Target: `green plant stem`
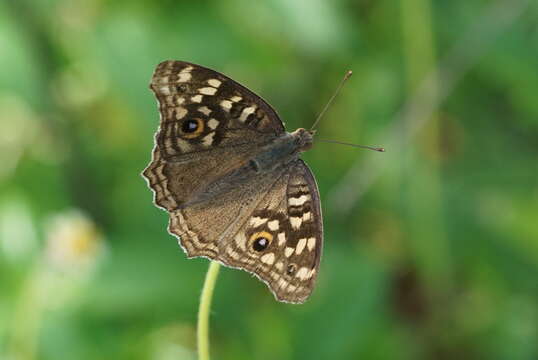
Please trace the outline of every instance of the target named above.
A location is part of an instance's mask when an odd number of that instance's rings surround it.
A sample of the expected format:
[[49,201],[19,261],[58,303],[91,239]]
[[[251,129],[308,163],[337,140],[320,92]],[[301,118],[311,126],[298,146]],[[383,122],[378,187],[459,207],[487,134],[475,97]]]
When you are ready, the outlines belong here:
[[201,295],[198,315],[197,334],[197,338],[198,356],[199,360],[209,360],[209,319],[212,297],[220,267],[219,262],[211,261],[206,275]]

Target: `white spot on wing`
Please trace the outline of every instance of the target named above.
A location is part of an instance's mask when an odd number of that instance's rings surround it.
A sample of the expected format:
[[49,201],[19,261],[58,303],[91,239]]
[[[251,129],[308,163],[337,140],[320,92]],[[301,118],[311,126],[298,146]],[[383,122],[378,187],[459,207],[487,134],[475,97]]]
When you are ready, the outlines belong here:
[[211,132],[203,138],[202,139],[202,144],[205,146],[210,146],[212,144],[214,135],[215,135],[215,132]]
[[296,253],[297,255],[301,254],[305,247],[307,242],[307,239],[305,238],[301,238],[298,242],[298,243],[296,247]]
[[311,212],[307,212],[303,214],[302,218],[303,222],[307,222],[307,221],[311,220]]
[[180,71],[180,73],[190,73],[193,69],[193,67],[189,65],[190,66],[187,66]]
[[186,82],[190,80],[191,80],[192,76],[189,72],[183,72],[181,73],[180,73],[177,81],[180,82]]
[[199,89],[198,88],[198,92],[201,94],[208,95],[214,95],[217,91],[217,89],[213,87],[204,87]]
[[268,223],[268,228],[272,231],[277,231],[279,228],[279,220],[274,220],[269,222]]
[[233,102],[238,102],[242,100],[242,97],[240,96],[233,96],[230,100]]
[[209,115],[212,111],[207,106],[203,106],[198,108],[198,111],[206,115],[206,116],[210,116]]
[[207,124],[209,128],[214,130],[215,129],[216,129],[219,123],[220,122],[213,118],[211,118],[208,122]]
[[290,206],[298,206],[302,205],[309,199],[309,195],[304,194],[297,198],[289,198],[288,202]]
[[280,247],[284,245],[286,241],[286,237],[284,232],[278,234],[278,246],[280,246]]
[[309,272],[308,268],[304,267],[302,267],[297,271],[296,276],[297,277],[301,279],[302,280],[304,280],[309,277],[308,276],[310,272]]
[[311,251],[315,248],[316,241],[316,238],[314,237],[312,237],[308,239],[307,246],[310,252]]
[[266,218],[256,217],[252,217],[250,220],[250,225],[254,227],[257,227],[267,222],[269,220]]
[[191,96],[191,100],[192,102],[201,103],[202,99],[202,95],[196,95],[192,97]]
[[185,108],[181,107],[178,107],[176,110],[176,119],[179,120],[183,118],[188,112]]
[[169,86],[163,86],[160,88],[160,92],[164,95],[170,95],[170,90]]
[[232,106],[232,102],[228,100],[224,100],[220,102],[221,107],[225,110],[228,111],[230,110]]
[[259,259],[263,262],[267,264],[272,265],[274,263],[275,257],[274,253],[269,253],[264,255]]
[[291,247],[286,247],[285,250],[285,255],[286,257],[290,257],[293,253],[295,249]]
[[210,79],[206,82],[211,86],[217,88],[221,85],[221,81],[217,79]]
[[297,230],[298,229],[301,227],[302,222],[302,218],[300,217],[290,217],[290,221],[292,228]]
[[241,122],[245,122],[248,116],[256,110],[256,107],[254,106],[250,106],[252,107],[248,107],[244,108],[239,118],[239,119]]

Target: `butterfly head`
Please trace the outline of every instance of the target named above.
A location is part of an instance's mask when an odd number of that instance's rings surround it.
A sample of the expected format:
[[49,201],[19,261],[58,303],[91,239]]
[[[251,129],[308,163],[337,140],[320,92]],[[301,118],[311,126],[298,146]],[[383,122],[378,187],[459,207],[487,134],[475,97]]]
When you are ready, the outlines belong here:
[[303,128],[300,128],[291,133],[298,150],[302,152],[309,150],[312,147],[313,143],[313,138],[315,131],[307,130]]

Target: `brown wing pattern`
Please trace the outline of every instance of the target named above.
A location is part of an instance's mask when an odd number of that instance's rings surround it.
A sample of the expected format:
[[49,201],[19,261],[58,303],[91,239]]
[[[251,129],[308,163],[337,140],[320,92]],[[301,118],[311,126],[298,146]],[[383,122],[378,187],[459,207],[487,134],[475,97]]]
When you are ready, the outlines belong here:
[[217,72],[197,65],[178,61],[164,61],[157,66],[150,85],[158,101],[160,114],[160,125],[155,140],[152,161],[143,172],[155,194],[154,199],[157,205],[168,210],[173,210],[186,203],[204,189],[207,184],[242,166],[260,147],[284,132],[282,123],[275,111],[260,98],[236,82]]
[[279,301],[302,303],[308,298],[314,287],[322,251],[323,235],[319,195],[315,179],[302,159],[283,165],[270,173],[260,173],[249,162],[264,145],[271,142],[284,133],[284,127],[276,112],[259,97],[226,76],[201,66],[179,61],[165,61],[157,66],[150,85],[158,101],[161,118],[151,162],[143,173],[154,193],[155,203],[170,213],[169,231],[178,237],[180,244],[189,257],[203,256],[218,261],[227,266],[242,269],[254,274],[266,283]]
[[[234,81],[219,73],[201,66],[179,61],[166,61],[158,64],[149,86],[157,98],[161,115],[160,129],[156,140],[165,158],[212,149],[221,146],[231,146],[247,142],[252,143],[266,142],[284,132],[283,124],[274,110],[258,96]],[[197,126],[195,131],[189,132],[189,126]]]
[[293,303],[303,303],[313,290],[318,270],[323,240],[321,216],[317,186],[308,168],[302,161],[299,160],[271,176],[267,175],[252,176],[252,181],[239,186],[232,191],[204,203],[171,212],[169,231],[179,237],[179,241],[189,257],[202,256],[218,261],[227,266],[242,269],[254,274],[266,283],[278,300]]
[[[221,258],[225,264],[241,268],[253,273],[266,283],[275,296],[277,300],[292,303],[302,303],[309,297],[315,285],[322,251],[323,235],[321,212],[317,185],[309,169],[302,160],[298,160],[291,164],[280,181],[250,215],[245,224],[231,240],[221,244]],[[259,239],[267,239],[267,246],[259,246]]]

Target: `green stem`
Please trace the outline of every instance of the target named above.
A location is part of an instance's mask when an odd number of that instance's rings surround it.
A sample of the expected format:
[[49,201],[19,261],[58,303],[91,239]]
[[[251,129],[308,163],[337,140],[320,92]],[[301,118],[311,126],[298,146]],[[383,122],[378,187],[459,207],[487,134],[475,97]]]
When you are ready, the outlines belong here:
[[197,334],[198,356],[199,360],[209,360],[209,320],[210,310],[213,292],[220,268],[220,263],[213,261],[211,261],[206,275],[202,291],[199,308],[198,317]]

